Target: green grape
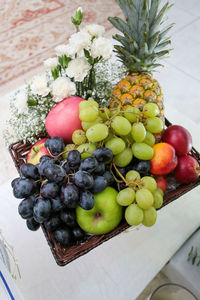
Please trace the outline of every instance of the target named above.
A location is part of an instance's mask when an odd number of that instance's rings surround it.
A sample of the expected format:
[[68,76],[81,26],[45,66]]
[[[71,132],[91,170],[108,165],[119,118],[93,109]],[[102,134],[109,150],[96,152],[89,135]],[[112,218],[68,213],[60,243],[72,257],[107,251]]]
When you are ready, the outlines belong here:
[[156,117],[159,113],[160,112],[158,106],[154,103],[148,103],[144,105],[143,108],[143,112],[145,116],[152,118],[152,117]]
[[148,176],[144,176],[143,178],[142,176],[141,182],[144,188],[148,189],[149,191],[154,192],[157,188],[157,184],[156,180],[152,177]]
[[118,193],[117,198],[118,205],[119,204],[122,206],[127,206],[134,202],[135,196],[135,191],[133,189],[129,188],[126,188],[122,190]]
[[109,148],[113,153],[113,155],[116,155],[120,153],[125,149],[126,145],[123,139],[116,137],[114,137],[112,138],[105,143],[105,147]]
[[72,135],[72,140],[74,144],[79,145],[86,143],[87,139],[86,137],[86,133],[83,130],[79,129],[77,130],[75,130]]
[[125,218],[128,224],[132,226],[135,226],[140,224],[141,223],[142,223],[144,216],[143,210],[140,208],[139,208],[137,204],[132,204],[128,206],[125,211]]
[[84,109],[81,109],[79,113],[79,117],[81,121],[87,122],[91,122],[95,121],[97,117],[99,112],[98,113],[98,109],[94,106],[91,106],[90,104],[90,106]]
[[163,197],[164,195],[164,193],[162,189],[158,187],[157,186],[157,190]]
[[143,139],[143,143],[144,143],[152,147],[155,143],[155,138],[153,134],[148,131],[146,131],[146,135],[144,141]]
[[88,104],[97,108],[98,109],[99,108],[99,104],[94,100],[90,99],[92,100],[87,100]]
[[113,120],[111,124],[112,129],[116,132],[115,133],[121,136],[125,136],[129,134],[131,131],[131,123],[125,118],[120,116],[116,116]]
[[94,144],[90,143],[86,143],[84,144],[83,144],[77,147],[77,149],[81,154],[81,158],[84,159],[88,157],[91,157],[92,156],[94,151],[96,148],[96,146]]
[[163,128],[164,130],[164,125],[163,121],[159,118],[158,117],[154,117],[152,118],[148,118],[146,121],[146,128],[149,132],[154,133],[158,133],[162,132]]
[[133,170],[131,170],[127,172],[125,178],[127,181],[129,183],[137,181],[139,181],[141,177],[140,176],[140,175],[137,171]]
[[108,135],[108,127],[104,124],[99,124],[101,123],[97,124],[96,124],[89,128],[86,132],[87,139],[91,142],[99,142],[105,139]]
[[99,115],[103,120],[104,121],[108,120],[111,114],[109,109],[106,107],[100,107],[99,111]]
[[153,195],[152,194],[149,190],[145,188],[142,188],[136,191],[136,201],[139,207],[143,209],[147,209],[151,207],[153,205],[154,201]]
[[75,150],[76,149],[76,145],[74,144],[67,144],[65,147],[63,152],[64,152],[62,155],[63,158],[66,159],[68,155],[69,151]]
[[163,204],[163,196],[159,190],[157,188],[153,193],[154,201],[154,205],[153,203],[154,208],[159,209]]
[[91,122],[81,122],[82,128],[85,130],[83,131],[87,131],[90,127],[94,125],[102,122],[102,118],[101,118],[98,116],[95,121]]
[[127,148],[120,153],[115,156],[114,155],[114,160],[115,164],[119,167],[124,167],[128,165],[131,161],[133,156],[132,153],[131,149],[129,148]]
[[144,123],[138,122],[140,123],[135,123],[132,125],[131,134],[133,139],[137,142],[142,142],[145,138],[146,134],[146,130],[143,124]]
[[112,133],[114,132],[109,131],[109,133],[107,137],[104,141],[104,143],[105,143],[111,139],[115,137],[117,137]]
[[129,107],[125,110],[124,115],[124,117],[129,121],[132,123],[137,122],[139,119],[141,114],[140,110],[136,107]]
[[132,146],[133,155],[137,158],[141,160],[151,160],[153,158],[153,154],[154,154],[153,148],[148,145],[144,143],[134,143]]
[[79,104],[79,111],[80,111],[92,106],[96,107],[98,110],[98,103],[96,101],[92,100],[84,100],[86,101],[81,101]]
[[144,215],[144,217],[142,223],[144,225],[148,227],[153,226],[155,224],[157,217],[157,212],[155,208],[154,207],[150,207],[149,209],[143,211]]

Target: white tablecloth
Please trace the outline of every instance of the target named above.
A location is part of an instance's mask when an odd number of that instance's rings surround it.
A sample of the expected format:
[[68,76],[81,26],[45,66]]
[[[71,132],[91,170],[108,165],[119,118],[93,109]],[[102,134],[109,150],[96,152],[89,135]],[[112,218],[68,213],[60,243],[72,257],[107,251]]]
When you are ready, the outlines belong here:
[[[0,187],[0,196],[1,194],[0,207],[1,214],[0,221],[0,226],[7,240],[14,245],[16,257],[18,258],[22,277],[17,283],[26,300],[79,300],[83,299],[92,300],[132,300],[136,298],[150,281],[162,268],[183,243],[200,224],[200,188],[198,187],[162,209],[158,212],[158,219],[156,225],[150,229],[142,226],[133,228],[115,237],[64,267],[57,266],[55,262],[45,238],[41,230],[35,232],[31,232],[26,228],[24,220],[21,219],[17,212],[19,201],[13,197],[9,181]],[[183,116],[169,106],[166,114],[170,121],[176,124],[181,124],[190,130],[192,134],[195,147],[200,150],[199,128],[194,123]]]

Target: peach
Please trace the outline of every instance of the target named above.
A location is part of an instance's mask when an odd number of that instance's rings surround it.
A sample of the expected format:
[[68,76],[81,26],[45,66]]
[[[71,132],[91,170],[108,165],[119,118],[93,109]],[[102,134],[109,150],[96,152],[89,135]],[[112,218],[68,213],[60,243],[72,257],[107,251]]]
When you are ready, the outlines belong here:
[[177,157],[175,153],[175,150],[170,144],[166,143],[157,143],[159,144],[155,144],[153,148],[154,152],[154,154],[152,160],[150,161],[151,165],[150,172],[155,175],[163,175],[168,174],[174,170],[177,165]]
[[78,129],[82,129],[81,122],[79,118],[79,103],[84,100],[84,99],[77,97],[70,97],[64,99],[59,103],[53,107],[47,116],[45,122],[46,129],[51,138],[55,136],[59,136],[63,139],[65,144],[71,143],[72,141],[72,135],[74,131]]

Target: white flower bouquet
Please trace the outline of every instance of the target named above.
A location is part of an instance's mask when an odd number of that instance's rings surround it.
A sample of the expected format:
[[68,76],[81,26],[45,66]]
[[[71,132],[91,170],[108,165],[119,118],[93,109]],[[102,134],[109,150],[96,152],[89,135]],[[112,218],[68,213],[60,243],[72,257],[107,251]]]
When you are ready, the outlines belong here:
[[72,17],[72,21],[75,26],[76,31],[69,39],[67,44],[60,45],[55,48],[56,57],[52,57],[44,61],[45,72],[36,76],[24,87],[16,92],[15,96],[11,99],[10,104],[11,117],[8,123],[8,127],[4,134],[6,142],[9,143],[15,140],[20,140],[34,142],[36,139],[33,137],[45,132],[45,119],[49,111],[59,102],[63,99],[70,96],[77,96],[86,99],[92,98],[103,105],[107,105],[109,96],[112,91],[114,85],[123,77],[125,70],[121,63],[117,61],[113,55],[113,45],[112,40],[104,37],[105,33],[105,28],[97,24],[89,24],[81,28],[83,13],[81,8],[78,8],[74,17]]

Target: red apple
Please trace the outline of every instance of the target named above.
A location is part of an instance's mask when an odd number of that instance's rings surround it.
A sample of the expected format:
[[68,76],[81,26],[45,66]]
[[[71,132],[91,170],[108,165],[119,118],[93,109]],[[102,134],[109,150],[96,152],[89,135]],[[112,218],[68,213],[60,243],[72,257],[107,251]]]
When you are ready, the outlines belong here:
[[44,145],[47,138],[43,138],[35,143],[30,150],[27,155],[27,163],[32,163],[34,165],[38,164],[41,157],[45,155],[51,156],[49,152]]
[[79,118],[79,103],[84,100],[84,99],[77,97],[70,97],[65,99],[64,99],[54,107],[51,110],[47,116],[46,119],[45,123],[46,129],[50,137],[58,136],[62,138],[64,140],[65,144],[71,143],[72,141],[72,135],[74,131],[78,129],[82,129],[81,122]]
[[192,137],[188,130],[181,126],[177,125],[171,125],[173,126],[169,126],[165,131],[162,137],[162,141],[170,144],[173,146],[178,156],[182,156],[187,154],[191,151],[192,147]]
[[162,189],[164,193],[165,193],[167,189],[168,183],[165,177],[166,176],[159,176],[156,178],[157,186],[158,188]]
[[199,164],[196,159],[189,155],[185,155],[178,158],[178,164],[174,172],[174,176],[176,180],[177,181],[181,183],[189,183],[194,181],[197,180],[200,172],[200,168]]

